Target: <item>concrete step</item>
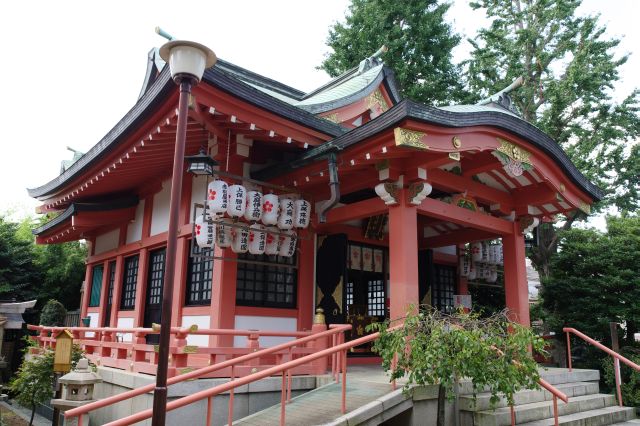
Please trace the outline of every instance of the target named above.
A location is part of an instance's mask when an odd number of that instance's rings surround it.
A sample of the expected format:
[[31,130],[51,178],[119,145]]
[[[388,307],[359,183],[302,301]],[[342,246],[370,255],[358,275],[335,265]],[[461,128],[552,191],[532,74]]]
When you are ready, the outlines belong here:
[[[472,395],[462,395],[459,399],[459,406],[461,410],[470,411],[480,411],[509,406],[505,398],[501,398],[493,407],[490,403],[491,393],[481,393],[476,396],[475,401]],[[599,393],[599,386],[598,382],[575,382],[571,383],[563,383],[554,386],[569,397],[574,397],[586,395],[591,395]],[[517,392],[514,396],[515,405],[519,405],[552,400],[552,394],[544,389],[535,390],[525,390]]]
[[640,425],[640,419],[633,419],[624,422],[618,423],[613,424],[613,426],[636,426]]
[[[599,370],[574,369],[570,372],[564,368],[539,368],[540,376],[545,380],[554,386],[566,383],[585,382],[598,382],[600,378]],[[470,380],[462,379],[458,386],[460,395],[473,394],[473,386]]]
[[[600,426],[624,423],[628,422],[635,418],[635,409],[631,407],[610,406],[602,408],[561,416],[559,418],[559,425],[570,426]],[[553,426],[555,422],[553,417],[550,418],[521,424],[524,426]],[[638,423],[632,423],[632,425],[637,426]]]
[[[589,395],[576,396],[569,399],[569,404],[558,400],[558,412],[560,416],[564,416],[587,411],[599,409],[611,406],[615,404],[615,396],[606,394],[595,394]],[[509,426],[511,423],[511,412],[510,407],[504,407],[493,410],[480,411],[473,413],[461,413],[461,425],[466,426]],[[518,424],[553,418],[553,401],[542,401],[525,404],[515,406],[515,417]]]

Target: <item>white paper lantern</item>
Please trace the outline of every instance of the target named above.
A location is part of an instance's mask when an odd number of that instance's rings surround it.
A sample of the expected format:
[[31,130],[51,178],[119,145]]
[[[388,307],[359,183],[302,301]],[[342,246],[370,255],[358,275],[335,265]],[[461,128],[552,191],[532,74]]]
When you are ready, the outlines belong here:
[[492,265],[487,269],[489,269],[489,273],[487,279],[486,277],[487,282],[491,283],[495,283],[497,280],[497,269],[496,265]]
[[311,205],[308,201],[301,199],[295,201],[294,216],[294,227],[303,229],[307,228],[310,222],[311,212]]
[[216,228],[214,224],[210,222],[205,220],[201,215],[195,218],[194,231],[197,246],[201,248],[210,248],[214,247],[216,236]]
[[482,261],[482,243],[480,242],[476,242],[471,244],[471,249],[472,261],[474,262],[478,262]]
[[262,219],[263,224],[268,225],[276,225],[278,221],[279,205],[279,200],[277,195],[273,194],[267,194],[263,196],[262,211]]
[[244,186],[240,185],[231,185],[228,189],[228,197],[227,214],[232,217],[241,217],[244,215],[246,204],[246,200],[247,192]]
[[500,243],[497,247],[497,264],[502,265],[503,265],[503,245],[501,244]]
[[232,220],[229,218],[223,218],[221,219],[217,219],[221,222],[224,222],[224,224],[222,223],[217,224],[216,235],[216,242],[219,247],[223,248],[227,248],[231,246],[232,242],[232,231],[233,227],[229,225],[224,225],[232,223]]
[[262,206],[263,202],[262,199],[263,197],[261,192],[255,191],[248,191],[247,193],[246,206],[244,216],[245,220],[251,222],[255,222],[259,221],[262,215]]
[[481,261],[484,263],[488,263],[489,261],[489,246],[486,242],[482,242],[481,245],[482,249],[481,254],[482,252],[482,257]]
[[231,248],[234,253],[246,253],[248,250],[249,234],[249,230],[246,228],[242,228],[234,227],[232,230],[232,243]]
[[256,255],[260,255],[265,253],[266,245],[266,234],[264,226],[260,224],[251,224],[249,231],[249,253]]
[[281,245],[279,251],[279,255],[285,257],[292,257],[295,253],[297,241],[297,236],[294,230],[289,230],[282,232],[287,235],[280,235]]
[[460,257],[460,267],[459,265],[460,271],[460,276],[463,277],[468,277],[470,270],[470,261],[468,257],[464,255]]
[[275,227],[267,227],[265,254],[270,255],[278,255],[280,248],[280,236],[276,234],[280,231]]
[[213,216],[219,214],[226,212],[228,204],[228,187],[227,183],[221,180],[214,180],[208,184],[207,193],[207,204],[209,213]]
[[487,263],[490,264],[495,264],[496,262],[496,246],[492,245],[488,245],[488,258]]
[[477,277],[477,264],[473,261],[471,261],[470,264],[468,279],[471,280],[475,280]]
[[293,228],[294,212],[295,207],[293,199],[288,198],[281,198],[280,201],[280,213],[278,219],[278,227],[283,230],[288,230]]

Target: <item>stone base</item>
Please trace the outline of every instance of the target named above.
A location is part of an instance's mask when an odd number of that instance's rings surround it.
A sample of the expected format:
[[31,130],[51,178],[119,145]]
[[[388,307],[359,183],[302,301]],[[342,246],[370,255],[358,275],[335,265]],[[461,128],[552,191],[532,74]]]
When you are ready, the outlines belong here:
[[[64,399],[51,399],[51,405],[56,408],[57,408],[63,413],[68,410],[82,406],[96,401],[97,400],[76,401],[72,401]],[[78,419],[77,417],[75,418],[65,419],[64,426],[79,426]],[[88,426],[90,422],[89,416],[83,416],[82,426]]]

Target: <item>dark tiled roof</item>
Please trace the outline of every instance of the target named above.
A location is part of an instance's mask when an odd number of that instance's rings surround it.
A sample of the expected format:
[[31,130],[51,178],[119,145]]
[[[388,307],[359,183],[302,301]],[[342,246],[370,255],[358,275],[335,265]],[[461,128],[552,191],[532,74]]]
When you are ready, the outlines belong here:
[[566,172],[569,177],[577,186],[596,200],[602,199],[603,195],[602,191],[592,183],[578,170],[558,144],[546,134],[531,124],[513,115],[489,109],[485,111],[461,112],[451,111],[424,105],[405,99],[386,112],[375,119],[336,138],[306,152],[290,163],[269,168],[256,173],[256,179],[267,179],[284,174],[293,168],[298,168],[323,157],[330,152],[341,151],[382,131],[396,127],[399,123],[406,119],[410,119],[440,126],[456,128],[475,126],[489,126],[499,128],[510,132],[528,141],[546,153]]

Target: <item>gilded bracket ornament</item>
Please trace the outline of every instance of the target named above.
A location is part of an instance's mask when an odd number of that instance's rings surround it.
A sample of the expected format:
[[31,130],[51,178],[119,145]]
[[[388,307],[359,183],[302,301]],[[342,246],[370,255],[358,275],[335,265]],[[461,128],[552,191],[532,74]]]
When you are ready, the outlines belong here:
[[519,225],[520,233],[524,235],[525,234],[532,231],[535,227],[537,227],[540,221],[539,218],[531,216],[525,216],[519,218]]
[[386,205],[393,205],[398,203],[397,196],[397,192],[398,190],[394,183],[381,183],[375,186],[375,190],[376,194],[384,201]]
[[389,107],[384,97],[379,89],[377,89],[369,95],[366,99],[366,104],[368,109],[373,109],[377,107],[383,112],[388,111]]
[[515,177],[522,175],[523,171],[534,169],[530,157],[530,153],[522,148],[510,142],[500,138],[496,138],[501,145],[491,153],[500,160],[508,174]]
[[409,186],[408,191],[408,203],[415,205],[420,205],[423,200],[432,192],[432,186],[426,182],[414,182]]
[[429,148],[422,140],[426,135],[425,133],[402,128],[399,127],[394,129],[394,137],[396,146],[406,147],[411,148],[422,150],[426,150]]

